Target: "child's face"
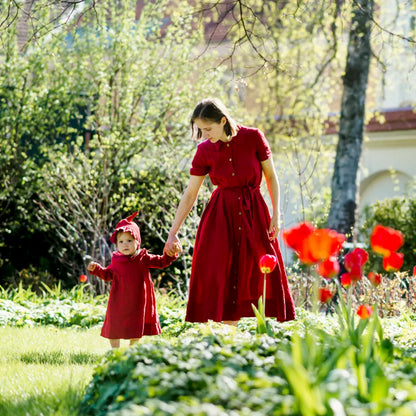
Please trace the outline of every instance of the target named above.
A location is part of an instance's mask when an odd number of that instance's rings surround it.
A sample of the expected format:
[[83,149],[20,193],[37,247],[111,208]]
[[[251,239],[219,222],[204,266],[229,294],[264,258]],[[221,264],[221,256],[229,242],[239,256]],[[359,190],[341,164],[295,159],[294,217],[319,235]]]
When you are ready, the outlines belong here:
[[136,250],[138,245],[136,241],[130,233],[124,232],[119,232],[117,235],[117,247],[118,251],[125,255],[132,255],[134,254]]

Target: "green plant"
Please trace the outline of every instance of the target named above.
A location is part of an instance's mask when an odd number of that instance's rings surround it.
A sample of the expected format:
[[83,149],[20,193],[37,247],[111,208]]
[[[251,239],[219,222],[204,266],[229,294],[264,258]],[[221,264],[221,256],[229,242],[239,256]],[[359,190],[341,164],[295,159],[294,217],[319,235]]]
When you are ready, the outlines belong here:
[[[404,245],[400,250],[404,255],[404,262],[401,270],[406,272],[410,275],[416,263],[416,253],[414,249],[416,245],[416,199],[410,196],[404,197],[397,197],[376,202],[365,209],[363,215],[363,219],[359,237],[360,241],[369,241],[369,237],[375,225],[380,224],[401,231],[405,236]],[[366,270],[381,270],[381,258],[371,252]]]
[[[156,252],[161,252],[176,205],[183,190],[190,160],[195,144],[189,139],[188,110],[205,94],[224,96],[224,89],[216,81],[222,74],[221,68],[198,77],[209,59],[208,55],[198,61],[198,74],[190,63],[201,34],[191,29],[194,22],[188,4],[182,3],[173,8],[168,1],[147,2],[139,19],[135,19],[136,1],[129,0],[120,5],[108,0],[93,5],[93,12],[84,14],[78,26],[54,31],[54,36],[44,36],[31,45],[26,55],[16,49],[16,20],[4,36],[0,76],[0,179],[0,244],[2,285],[9,283],[4,277],[19,279],[18,272],[31,266],[41,270],[46,270],[64,282],[64,287],[73,287],[91,259],[104,263],[109,260],[112,248],[107,241],[114,224],[133,210],[139,209],[144,246]],[[201,201],[190,218],[184,231],[187,240],[192,241]],[[176,264],[183,272],[180,284],[184,286],[190,261],[189,255]],[[37,17],[36,25],[49,23],[53,13],[47,6]],[[93,287],[102,294],[108,287],[94,280]],[[172,274],[164,276],[164,284],[177,277]],[[163,16],[169,16],[169,24],[163,27]]]
[[[399,374],[409,363],[410,356],[414,357],[414,350],[402,364],[399,360],[406,355],[406,350],[399,349],[388,342],[374,343],[374,331],[380,331],[375,314],[372,319],[349,328],[355,335],[345,337],[345,333],[334,327],[334,333],[327,332],[328,326],[323,323],[323,329],[318,328],[316,315],[310,316],[302,311],[299,322],[272,325],[274,333],[273,337],[256,335],[255,323],[252,319],[252,334],[238,332],[234,329],[216,324],[204,325],[195,325],[176,339],[149,340],[130,349],[115,351],[98,366],[80,408],[80,413],[87,415],[195,415],[205,411],[211,414],[262,415],[274,415],[299,414],[311,416],[333,414],[342,409],[345,414],[379,414],[383,411],[394,413],[412,409],[415,387],[404,380],[415,380],[416,372],[413,367],[408,369],[408,376],[401,380]],[[400,385],[408,395],[402,395],[399,400],[394,392]]]

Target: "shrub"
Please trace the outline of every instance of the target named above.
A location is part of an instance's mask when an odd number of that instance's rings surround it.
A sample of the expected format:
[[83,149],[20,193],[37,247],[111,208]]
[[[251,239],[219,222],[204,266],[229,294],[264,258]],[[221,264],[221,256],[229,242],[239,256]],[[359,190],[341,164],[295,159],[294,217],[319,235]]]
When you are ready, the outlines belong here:
[[[235,331],[216,324],[196,325],[177,339],[156,339],[143,343],[136,344],[133,348],[113,351],[98,365],[80,408],[80,415],[112,416],[157,415],[240,415],[278,415],[296,414],[309,415],[342,413],[358,415],[377,414],[383,409],[388,414],[406,414],[414,406],[416,371],[408,364],[415,356],[409,350],[397,351],[398,359],[393,358],[391,343],[374,341],[371,348],[346,342],[336,331],[332,334],[322,331],[312,320],[308,322],[298,322],[274,325],[274,336],[259,336]],[[299,331],[293,331],[290,339],[284,330],[294,326],[304,327]],[[369,385],[357,389],[357,380],[364,378]],[[403,382],[398,375],[404,372],[409,383]],[[403,390],[407,394],[395,395],[397,389]],[[390,368],[384,372],[384,365]]]
[[[149,244],[148,248],[160,252],[187,176],[189,160],[196,144],[189,139],[188,111],[203,94],[223,96],[227,93],[220,84],[211,80],[221,78],[222,68],[199,77],[194,65],[190,65],[201,33],[191,30],[193,22],[189,4],[178,4],[172,9],[168,1],[147,2],[139,19],[135,19],[136,1],[130,0],[120,3],[104,0],[93,6],[94,12],[85,14],[73,30],[56,30],[53,36],[42,37],[30,46],[30,54],[22,54],[14,47],[16,43],[14,26],[10,29],[3,45],[0,76],[0,230],[0,285],[8,284],[18,272],[31,266],[48,271],[71,287],[76,283],[80,274],[84,274],[91,258],[102,263],[109,261],[111,254],[108,238],[115,224],[135,210],[140,210],[144,244]],[[210,59],[208,55],[197,62],[199,75]],[[101,294],[107,289],[96,280],[95,287]],[[188,255],[186,264],[176,263],[183,270],[189,267]],[[49,8],[44,8],[44,19],[49,20]],[[164,25],[162,16],[169,17],[169,24]]]
[[[416,264],[416,199],[412,199],[407,197],[396,197],[374,203],[365,209],[363,222],[360,228],[360,241],[370,241],[370,235],[375,225],[379,224],[393,228],[402,232],[405,236],[404,244],[400,250],[404,255],[404,262],[401,270],[411,274],[413,269]],[[367,266],[368,270],[382,270],[382,258],[376,254],[370,251],[370,257]]]

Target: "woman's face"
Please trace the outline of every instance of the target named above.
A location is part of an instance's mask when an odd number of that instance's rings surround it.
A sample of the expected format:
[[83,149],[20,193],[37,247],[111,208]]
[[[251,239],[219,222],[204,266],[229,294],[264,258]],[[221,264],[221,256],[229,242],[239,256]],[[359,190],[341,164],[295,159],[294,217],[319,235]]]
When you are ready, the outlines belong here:
[[203,139],[207,139],[214,143],[218,142],[220,140],[227,141],[227,137],[224,130],[224,126],[226,123],[226,119],[224,116],[219,123],[214,122],[210,120],[197,118],[194,122],[197,127],[201,130]]

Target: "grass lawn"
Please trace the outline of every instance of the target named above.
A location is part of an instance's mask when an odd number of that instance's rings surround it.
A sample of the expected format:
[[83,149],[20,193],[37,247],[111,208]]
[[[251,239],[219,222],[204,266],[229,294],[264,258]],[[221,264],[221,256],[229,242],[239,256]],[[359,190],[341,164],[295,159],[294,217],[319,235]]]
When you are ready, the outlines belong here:
[[75,415],[78,405],[84,394],[86,385],[90,382],[95,364],[103,357],[110,348],[108,341],[99,336],[100,328],[79,330],[73,329],[58,329],[51,327],[19,328],[11,327],[0,327],[0,416],[8,416]]

